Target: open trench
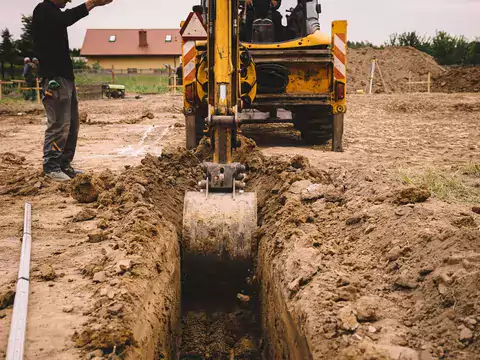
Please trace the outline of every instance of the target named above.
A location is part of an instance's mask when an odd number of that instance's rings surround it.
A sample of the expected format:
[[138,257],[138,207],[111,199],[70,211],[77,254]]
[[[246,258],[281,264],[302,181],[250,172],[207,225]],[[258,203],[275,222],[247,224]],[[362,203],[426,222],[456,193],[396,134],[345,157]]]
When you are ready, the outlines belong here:
[[[284,303],[288,296],[270,266],[276,255],[274,234],[279,231],[278,224],[286,223],[285,229],[296,227],[289,219],[292,214],[284,212],[290,186],[295,181],[307,179],[317,182],[326,182],[326,176],[304,164],[306,160],[298,156],[289,162],[265,158],[249,139],[244,139],[242,147],[237,153],[235,160],[247,165],[249,174],[248,191],[255,191],[258,199],[258,228],[253,239],[254,256],[249,267],[241,270],[241,277],[202,264],[196,269],[184,270],[181,242],[183,200],[185,191],[193,190],[202,175],[200,164],[209,158],[208,146],[200,146],[194,154],[182,149],[165,150],[161,157],[147,156],[138,167],[127,168],[118,178],[108,180],[109,175],[100,174],[97,179],[90,179],[90,183],[101,182],[110,184],[98,199],[105,213],[98,215],[107,232],[117,242],[114,248],[133,259],[126,270],[109,264],[108,254],[95,263],[86,266],[84,273],[93,275],[100,265],[106,274],[114,273],[126,290],[118,300],[109,303],[103,298],[98,300],[94,307],[95,320],[73,336],[77,346],[90,350],[101,348],[106,353],[122,354],[122,358],[143,359],[307,359],[312,358],[305,338],[301,334],[299,324]],[[102,327],[102,318],[107,320],[107,326]]]
[[[270,260],[266,254],[258,256],[259,244],[262,240],[262,231],[265,216],[275,219],[275,212],[280,208],[275,205],[281,203],[278,191],[285,181],[279,177],[279,168],[272,171],[259,166],[266,161],[260,153],[248,146],[237,154],[238,160],[246,163],[254,173],[248,190],[256,192],[259,199],[258,216],[259,231],[253,241],[254,254],[251,265],[237,264],[227,268],[209,268],[210,264],[199,263],[189,260],[189,267],[183,265],[186,261],[180,248],[180,299],[178,300],[181,305],[180,322],[177,326],[178,332],[172,334],[172,346],[170,355],[160,352],[159,358],[196,359],[235,359],[310,358],[308,347],[285,308],[281,294],[274,295],[275,290],[274,277],[263,271]],[[178,220],[176,226],[181,223],[182,203],[177,201],[174,212]],[[155,204],[161,212],[165,201],[159,193],[151,197],[159,202]],[[197,152],[199,160],[207,156],[200,148]],[[278,163],[283,170],[292,164]],[[159,347],[164,349],[164,344],[159,343]]]
[[[180,149],[164,153],[161,158],[147,157],[139,168],[131,170],[131,174],[126,176],[124,183],[135,192],[140,177],[156,181],[142,181],[142,199],[152,204],[148,207],[157,219],[166,224],[156,235],[171,242],[176,236],[181,246],[155,246],[155,240],[151,243],[149,252],[161,257],[156,261],[156,267],[145,266],[156,273],[159,267],[165,267],[157,261],[174,264],[169,272],[163,272],[153,278],[155,282],[147,285],[157,296],[153,297],[151,291],[146,291],[147,298],[141,300],[144,306],[133,325],[136,347],[129,350],[132,358],[159,359],[239,359],[310,358],[308,346],[298,331],[297,325],[286,309],[281,288],[275,284],[275,278],[269,271],[270,255],[262,245],[267,230],[278,220],[276,214],[282,207],[281,189],[286,182],[297,180],[299,176],[311,178],[316,176],[298,168],[304,166],[295,159],[290,163],[267,159],[245,138],[245,144],[237,154],[237,160],[248,165],[250,178],[248,191],[256,191],[258,199],[258,230],[253,241],[254,255],[251,266],[242,269],[240,277],[219,269],[210,269],[202,263],[198,268],[185,270],[182,263],[181,230],[184,192],[193,189],[201,174],[199,164],[208,157],[208,149],[200,146],[195,155]],[[150,329],[145,330],[145,323],[150,323]]]

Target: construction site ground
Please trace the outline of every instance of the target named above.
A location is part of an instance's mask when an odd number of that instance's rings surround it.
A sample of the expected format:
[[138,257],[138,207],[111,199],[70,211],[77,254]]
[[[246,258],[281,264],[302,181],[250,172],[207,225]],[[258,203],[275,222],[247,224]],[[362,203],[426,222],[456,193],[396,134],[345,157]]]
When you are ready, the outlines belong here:
[[[91,173],[70,184],[56,184],[42,176],[41,165],[45,117],[41,106],[18,104],[0,105],[0,358],[5,354],[12,311],[12,297],[19,265],[24,202],[33,203],[31,287],[26,346],[26,359],[172,358],[172,354],[210,358],[256,358],[254,354],[263,352],[265,358],[362,359],[428,360],[433,359],[480,359],[480,94],[456,94],[351,95],[345,125],[344,153],[332,153],[324,147],[307,147],[290,125],[244,126],[242,147],[236,157],[249,166],[249,189],[258,194],[259,222],[255,276],[259,290],[232,298],[261,304],[257,320],[261,331],[238,334],[225,324],[239,323],[237,310],[233,318],[181,313],[180,285],[181,223],[184,190],[194,189],[202,174],[198,165],[209,155],[205,143],[195,153],[183,150],[185,132],[180,96],[161,95],[121,100],[92,100],[80,102],[82,124],[75,166]],[[199,333],[187,325],[194,320]],[[206,333],[213,339],[198,339]],[[218,331],[222,340],[213,340]]]

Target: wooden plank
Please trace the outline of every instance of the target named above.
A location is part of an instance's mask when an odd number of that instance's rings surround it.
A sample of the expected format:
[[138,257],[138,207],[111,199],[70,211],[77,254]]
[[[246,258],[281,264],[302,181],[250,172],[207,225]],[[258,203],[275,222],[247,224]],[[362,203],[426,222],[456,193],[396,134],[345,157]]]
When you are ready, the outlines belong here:
[[41,104],[40,95],[40,87],[38,77],[36,80],[36,90],[37,104]]

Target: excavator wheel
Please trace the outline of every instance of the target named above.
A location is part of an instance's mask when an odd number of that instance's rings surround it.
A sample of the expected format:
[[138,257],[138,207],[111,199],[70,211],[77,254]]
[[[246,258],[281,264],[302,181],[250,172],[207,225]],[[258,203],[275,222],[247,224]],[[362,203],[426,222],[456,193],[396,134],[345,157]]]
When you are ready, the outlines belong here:
[[295,128],[300,131],[303,139],[308,145],[325,145],[332,139],[333,131],[333,121],[334,115],[330,114],[326,111],[314,108],[311,109],[307,108],[293,112]]
[[300,131],[303,139],[309,145],[325,145],[332,139],[332,151],[339,152],[343,151],[344,113],[336,114],[332,114],[328,109],[322,108],[309,108],[305,109],[300,109],[292,111],[294,124],[295,128]]

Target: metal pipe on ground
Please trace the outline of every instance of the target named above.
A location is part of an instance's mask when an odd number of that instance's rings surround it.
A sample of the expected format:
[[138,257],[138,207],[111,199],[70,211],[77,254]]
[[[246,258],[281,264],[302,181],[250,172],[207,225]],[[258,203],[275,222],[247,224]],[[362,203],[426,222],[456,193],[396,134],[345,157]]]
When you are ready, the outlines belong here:
[[10,331],[7,350],[6,360],[21,360],[24,356],[28,307],[29,289],[30,262],[31,254],[31,244],[32,240],[31,233],[31,204],[27,202],[25,205],[24,220],[24,227],[20,263],[16,289],[16,294],[14,304]]

